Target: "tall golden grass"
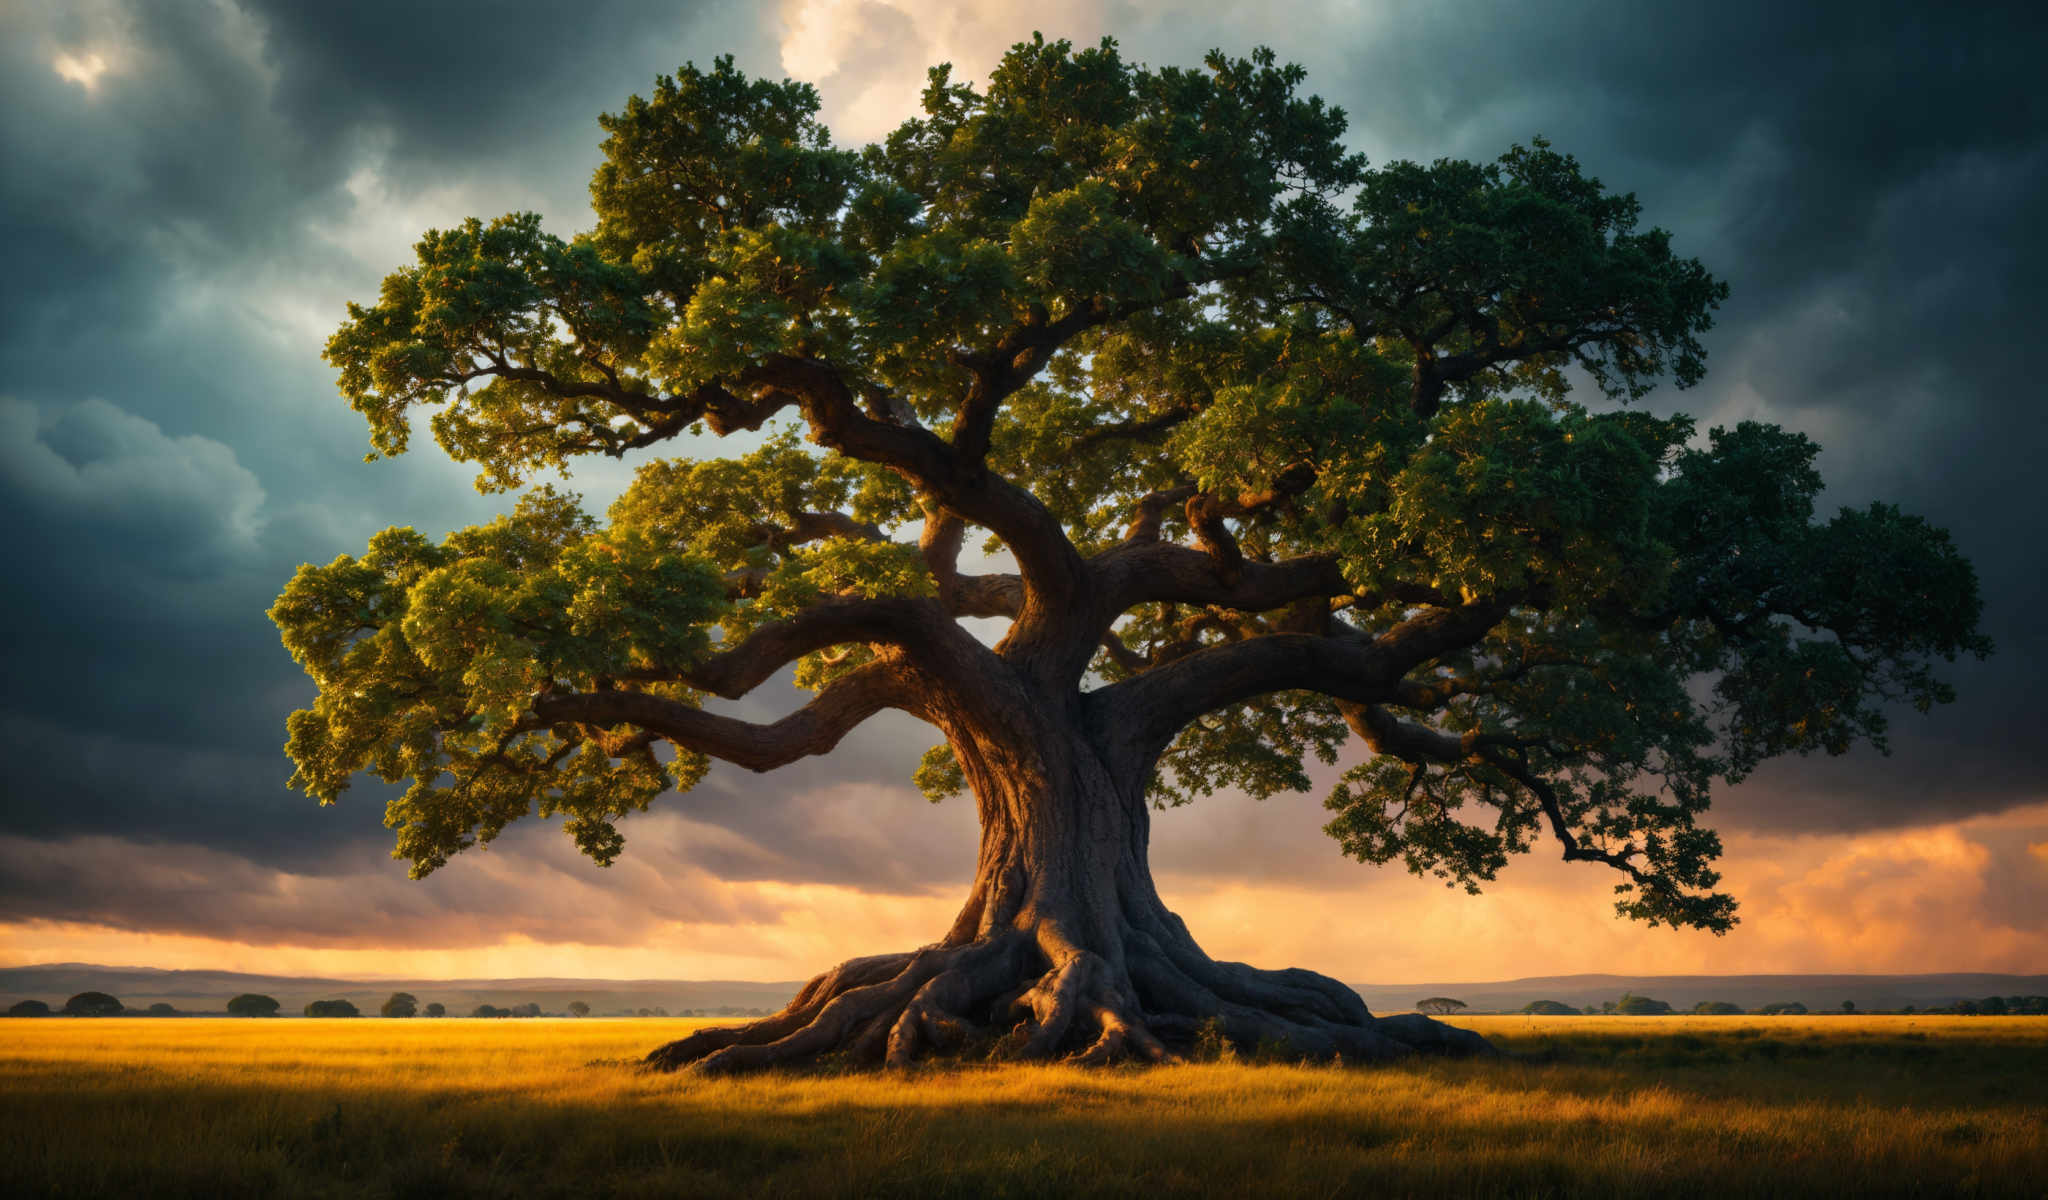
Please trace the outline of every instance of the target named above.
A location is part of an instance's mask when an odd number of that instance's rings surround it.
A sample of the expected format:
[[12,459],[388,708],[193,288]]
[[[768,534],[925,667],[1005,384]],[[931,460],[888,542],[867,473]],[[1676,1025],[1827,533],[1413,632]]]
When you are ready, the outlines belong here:
[[1366,1069],[1229,1061],[1160,1068],[953,1067],[902,1075],[807,1075],[719,1081],[638,1073],[629,1063],[645,1050],[704,1021],[22,1019],[0,1022],[0,1194],[68,1196],[1074,1196],[1097,1195],[1854,1196],[2048,1196],[2048,1018],[1875,1017],[1777,1018],[1460,1017],[1514,1055],[1500,1061],[1422,1061]]

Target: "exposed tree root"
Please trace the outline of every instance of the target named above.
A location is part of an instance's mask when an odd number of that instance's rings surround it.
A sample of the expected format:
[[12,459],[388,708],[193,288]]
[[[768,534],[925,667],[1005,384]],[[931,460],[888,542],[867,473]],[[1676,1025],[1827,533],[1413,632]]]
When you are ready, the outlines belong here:
[[701,1030],[648,1054],[649,1068],[728,1074],[831,1060],[901,1069],[926,1056],[949,1056],[976,1049],[990,1058],[1105,1064],[1121,1061],[1175,1062],[1218,1039],[1241,1051],[1320,1060],[1385,1061],[1416,1053],[1494,1054],[1483,1037],[1415,1014],[1375,1019],[1352,989],[1311,971],[1268,971],[1209,960],[1178,930],[1161,930],[1163,938],[1128,929],[1121,967],[1100,953],[1062,948],[1049,955],[1038,938],[1014,928],[964,945],[935,945],[910,953],[853,959],[810,981],[781,1013],[746,1024]]

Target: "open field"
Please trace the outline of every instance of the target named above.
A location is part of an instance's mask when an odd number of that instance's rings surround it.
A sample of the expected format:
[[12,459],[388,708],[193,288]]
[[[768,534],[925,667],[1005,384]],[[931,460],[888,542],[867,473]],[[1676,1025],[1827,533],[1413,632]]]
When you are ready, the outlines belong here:
[[1235,1062],[1106,1071],[1016,1067],[934,1070],[909,1077],[823,1076],[717,1081],[639,1074],[623,1062],[703,1021],[41,1019],[0,1022],[0,1194],[165,1196],[834,1195],[975,1196],[1100,1195],[1869,1196],[2048,1196],[2048,1018],[1836,1017],[1791,1018],[1460,1017],[1518,1057],[1497,1061],[1426,1061],[1367,1070]]

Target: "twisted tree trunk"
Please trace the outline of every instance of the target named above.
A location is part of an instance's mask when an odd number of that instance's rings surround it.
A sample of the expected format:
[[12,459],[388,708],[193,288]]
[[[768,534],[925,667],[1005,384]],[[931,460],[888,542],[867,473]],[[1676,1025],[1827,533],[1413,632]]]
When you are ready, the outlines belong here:
[[1024,1059],[1067,1057],[1092,1064],[1130,1058],[1167,1062],[1189,1051],[1207,1026],[1243,1050],[1264,1047],[1294,1056],[1371,1062],[1418,1051],[1489,1052],[1480,1036],[1414,1015],[1376,1020],[1353,989],[1307,969],[1263,970],[1209,958],[1159,898],[1148,865],[1149,817],[1144,780],[1113,772],[1082,721],[1051,705],[1000,705],[997,719],[969,722],[957,709],[941,722],[977,802],[982,825],[978,869],[966,902],[942,940],[912,952],[850,960],[809,982],[783,1012],[746,1025],[702,1030],[650,1053],[649,1065],[723,1074],[841,1054],[857,1062],[903,1066],[928,1053],[952,1053],[974,1044]]

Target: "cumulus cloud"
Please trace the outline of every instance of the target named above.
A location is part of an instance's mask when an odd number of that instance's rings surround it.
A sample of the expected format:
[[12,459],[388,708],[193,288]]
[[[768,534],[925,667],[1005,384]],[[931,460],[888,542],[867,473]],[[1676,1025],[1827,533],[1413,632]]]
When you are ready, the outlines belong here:
[[212,573],[255,550],[263,522],[264,489],[227,444],[196,435],[168,436],[158,424],[94,397],[46,414],[19,400],[0,398],[0,482],[16,510],[42,527],[56,526],[75,538],[114,540],[130,546],[143,563],[173,576],[190,577]]

